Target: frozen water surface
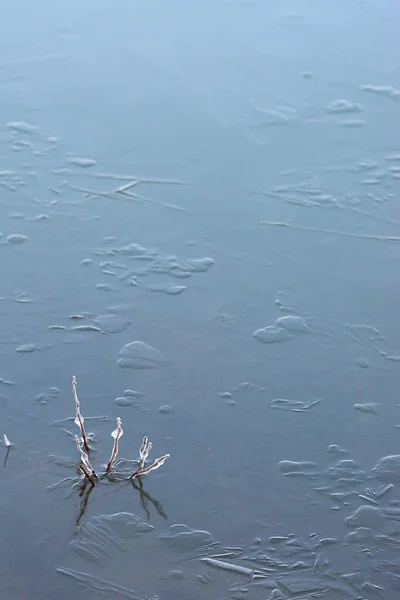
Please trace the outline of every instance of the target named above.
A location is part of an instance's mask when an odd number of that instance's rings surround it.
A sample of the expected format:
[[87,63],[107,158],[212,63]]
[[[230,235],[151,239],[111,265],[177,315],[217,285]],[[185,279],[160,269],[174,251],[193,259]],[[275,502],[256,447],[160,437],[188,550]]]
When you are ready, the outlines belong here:
[[[400,68],[398,48],[398,4],[390,0],[236,0],[61,2],[19,0],[3,5],[0,23],[0,412],[3,465],[0,478],[0,589],[2,598],[172,600],[226,598],[239,600],[399,598],[398,550],[400,542],[399,370],[400,150]],[[93,486],[80,480],[71,376],[76,375],[93,467],[100,472],[109,461],[116,419],[122,417],[124,430],[114,471]],[[141,480],[127,481],[120,475],[135,471],[144,434],[153,442],[152,459],[171,454],[164,466]]]

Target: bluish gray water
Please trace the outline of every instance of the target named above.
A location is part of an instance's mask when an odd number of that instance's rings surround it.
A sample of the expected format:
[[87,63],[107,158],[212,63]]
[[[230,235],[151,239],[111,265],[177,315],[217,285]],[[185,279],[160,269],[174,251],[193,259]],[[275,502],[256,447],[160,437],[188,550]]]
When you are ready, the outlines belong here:
[[[0,415],[3,431],[13,443],[0,477],[0,589],[4,598],[26,600],[111,598],[206,599],[396,599],[400,588],[398,553],[400,538],[399,374],[400,144],[399,3],[387,0],[286,1],[58,2],[21,0],[3,7],[0,23],[0,354]],[[144,434],[153,442],[152,458],[170,453],[167,463],[144,479],[142,488],[102,479],[90,492],[73,487],[80,459],[72,436],[78,433],[70,379],[75,375],[87,430],[95,434],[91,459],[99,471],[109,458],[116,418],[121,416],[124,430],[118,456],[135,460]]]

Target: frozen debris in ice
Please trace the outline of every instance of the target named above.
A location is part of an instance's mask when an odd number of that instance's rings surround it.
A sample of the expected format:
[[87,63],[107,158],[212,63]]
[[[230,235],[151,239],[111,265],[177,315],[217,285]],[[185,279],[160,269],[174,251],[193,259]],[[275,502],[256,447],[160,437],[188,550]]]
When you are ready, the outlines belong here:
[[57,572],[70,577],[95,590],[101,590],[101,592],[110,592],[114,595],[118,595],[129,600],[151,600],[150,598],[142,596],[131,590],[108,581],[100,579],[89,574],[62,567],[58,567]]
[[252,580],[254,576],[254,569],[219,560],[212,558],[206,557],[201,559],[207,564],[215,568],[232,572],[242,575],[246,576]]

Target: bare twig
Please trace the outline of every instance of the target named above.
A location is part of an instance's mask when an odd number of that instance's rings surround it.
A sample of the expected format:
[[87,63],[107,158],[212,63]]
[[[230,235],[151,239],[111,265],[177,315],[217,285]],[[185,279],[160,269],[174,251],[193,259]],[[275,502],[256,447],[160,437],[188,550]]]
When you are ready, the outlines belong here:
[[96,473],[90,462],[87,454],[82,447],[82,443],[79,439],[77,435],[75,435],[75,439],[78,450],[81,456],[81,463],[80,468],[83,473],[89,480],[93,485],[93,478],[97,478]]
[[3,437],[4,438],[4,442],[6,449],[5,457],[3,466],[6,467],[12,444],[6,435],[5,433]]
[[72,386],[73,394],[76,406],[76,412],[75,423],[80,429],[82,438],[83,446],[88,453],[90,450],[88,443],[87,438],[84,427],[84,419],[81,414],[80,409],[80,404],[77,393],[77,381],[75,376],[73,376],[72,381]]
[[114,430],[111,434],[111,435],[114,439],[114,443],[112,451],[111,456],[106,469],[106,473],[109,473],[116,458],[118,453],[118,446],[119,440],[122,436],[123,434],[122,423],[120,416],[117,419],[117,429]]
[[129,479],[132,479],[139,476],[145,475],[151,472],[152,471],[157,469],[164,464],[164,462],[171,456],[168,454],[165,455],[156,459],[155,460],[150,466],[145,468],[139,469],[134,473],[131,475]]
[[90,475],[88,473],[83,466],[84,465],[80,465],[79,468],[85,479],[83,480],[87,481],[86,480],[90,482],[90,483],[94,488],[94,482]]
[[144,466],[147,459],[150,451],[152,447],[152,443],[148,441],[147,436],[144,436],[142,444],[139,453],[140,456],[138,469],[129,477],[130,481],[139,476],[145,475],[158,468],[163,465],[165,461],[170,455],[168,454],[158,458],[148,467]]
[[147,441],[148,440],[147,436],[144,436],[143,441],[141,447],[139,451],[140,457],[139,465],[139,469],[143,469],[145,462],[152,447],[152,443]]

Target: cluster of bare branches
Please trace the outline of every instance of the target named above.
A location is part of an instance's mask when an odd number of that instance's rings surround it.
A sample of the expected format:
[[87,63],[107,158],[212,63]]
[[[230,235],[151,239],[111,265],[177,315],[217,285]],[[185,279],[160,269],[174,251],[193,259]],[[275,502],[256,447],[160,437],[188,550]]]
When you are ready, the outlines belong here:
[[[81,413],[80,404],[77,393],[77,381],[75,376],[72,377],[72,388],[76,409],[75,424],[80,428],[80,437],[75,434],[75,439],[78,450],[80,454],[80,463],[79,468],[83,476],[94,486],[95,481],[115,472],[116,461],[119,447],[119,441],[123,434],[122,421],[120,417],[117,418],[117,427],[111,434],[114,441],[110,458],[104,471],[100,475],[96,472],[90,461],[90,449],[87,436],[84,425],[84,419]],[[152,447],[152,443],[148,441],[147,436],[144,436],[139,452],[139,459],[136,461],[138,466],[136,470],[125,479],[132,482],[136,479],[141,477],[162,466],[170,455],[168,454],[155,459],[149,466],[145,465]]]

